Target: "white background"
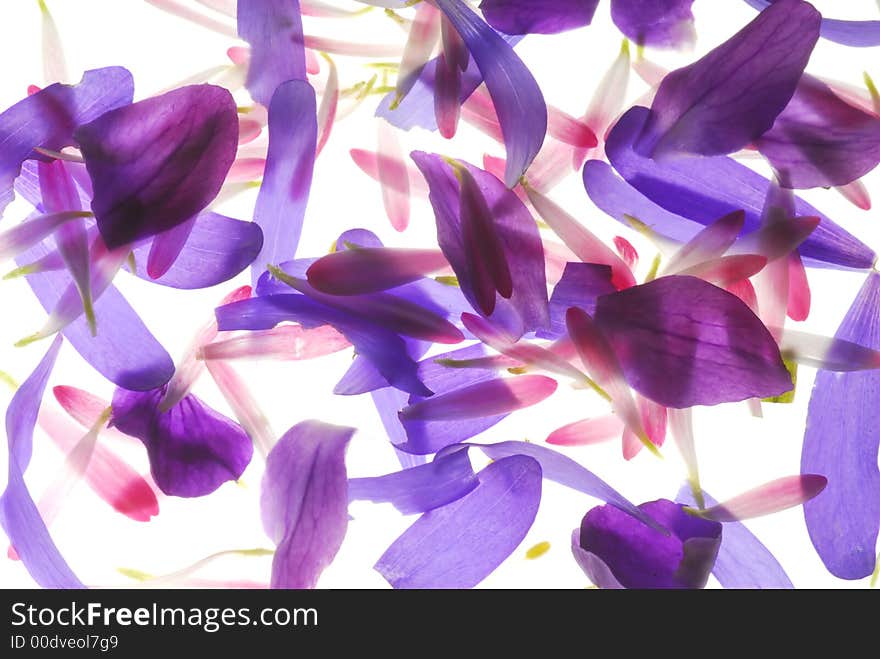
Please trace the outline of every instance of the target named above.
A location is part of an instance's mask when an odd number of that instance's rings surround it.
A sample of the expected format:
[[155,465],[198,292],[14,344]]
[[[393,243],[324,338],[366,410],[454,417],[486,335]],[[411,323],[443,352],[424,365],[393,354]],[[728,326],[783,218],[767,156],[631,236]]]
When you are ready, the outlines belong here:
[[[212,553],[233,548],[272,547],[260,528],[258,498],[263,465],[257,456],[238,485],[229,483],[209,497],[193,500],[162,498],[160,515],[146,525],[116,514],[81,483],[52,527],[51,533],[77,575],[89,585],[132,586],[115,568],[128,567],[159,575],[172,572]],[[78,80],[83,70],[109,65],[125,65],[135,74],[137,99],[149,96],[211,66],[227,63],[225,50],[237,42],[172,17],[138,0],[47,0],[63,39],[72,81]],[[800,450],[813,370],[800,368],[794,405],[765,405],[765,418],[753,419],[741,403],[696,410],[698,451],[704,487],[720,500],[773,478],[798,472]],[[414,200],[411,227],[398,235],[385,219],[378,186],[351,163],[349,148],[376,148],[375,97],[337,125],[318,163],[299,255],[321,255],[342,230],[359,226],[374,230],[388,245],[434,245],[433,215],[426,200]],[[296,422],[312,417],[359,428],[346,459],[351,476],[378,475],[398,466],[369,397],[337,397],[330,392],[350,361],[350,350],[312,362],[236,363],[279,435]],[[618,52],[621,36],[609,19],[608,2],[602,2],[592,27],[561,35],[529,37],[517,50],[538,79],[548,101],[575,116],[582,114],[599,79]],[[567,538],[595,501],[547,482],[537,521],[521,547],[481,585],[488,587],[584,587],[590,584],[571,558]],[[225,292],[248,282],[248,273],[213,290],[175,291],[121,274],[116,282],[172,356],[179,356]],[[359,503],[351,505],[352,520],[342,551],[320,580],[321,587],[388,587],[371,566],[384,550],[415,518],[399,516],[390,506]],[[0,107],[5,108],[24,96],[28,84],[42,84],[40,16],[35,0],[4,0],[0,5]],[[621,459],[619,442],[567,451],[636,503],[674,495],[685,473],[673,445],[664,449],[665,461],[642,454],[628,464]],[[779,559],[798,587],[867,587],[867,580],[848,583],[828,575],[809,542],[800,508],[747,523]],[[13,342],[40,327],[45,315],[23,280],[0,282],[0,367],[21,382],[38,362],[49,342],[13,349]],[[540,441],[563,423],[604,413],[593,395],[564,388],[540,406],[515,414],[480,437],[482,441],[520,439]],[[697,0],[694,8],[699,39],[694,53],[648,52],[648,56],[669,67],[681,66],[721,42],[756,15],[740,0]],[[809,270],[814,310],[802,329],[832,334],[865,277],[865,273]],[[880,80],[880,49],[851,49],[821,40],[809,65],[809,71],[859,85],[865,68]],[[553,191],[551,196],[601,236],[626,235],[639,249],[644,265],[653,257],[652,247],[593,207],[575,173]],[[378,10],[354,20],[306,19],[306,32],[367,42],[403,44],[404,33]],[[503,148],[465,125],[452,143],[420,130],[403,135],[404,148],[432,150],[479,163],[484,152],[503,156]],[[879,251],[880,225],[876,210],[861,212],[833,191],[817,190],[802,196]],[[50,385],[71,384],[110,399],[113,386],[91,370],[70,346],[64,347]],[[38,429],[27,481],[36,500],[57,472],[63,457]],[[202,575],[218,579],[268,580],[270,558],[231,557],[217,563]],[[853,0],[847,3],[815,2],[839,17],[878,19],[874,0]],[[0,557],[0,587],[27,587],[33,583],[20,564]],[[373,75],[359,58],[337,58],[343,88]],[[248,193],[219,208],[230,215],[249,220],[256,193]],[[209,377],[195,389],[207,402],[229,413]],[[140,470],[148,467],[143,450],[135,443],[118,448]],[[544,539],[551,542],[550,552],[536,560],[524,560],[525,549]],[[26,214],[27,206],[18,201],[5,212],[4,230]],[[864,180],[880,204],[880,174],[875,171]],[[631,103],[647,89],[634,75],[628,92]],[[0,485],[6,480],[5,451],[0,451]],[[6,405],[11,393],[2,390],[0,404]],[[322,87],[327,67],[315,80]]]

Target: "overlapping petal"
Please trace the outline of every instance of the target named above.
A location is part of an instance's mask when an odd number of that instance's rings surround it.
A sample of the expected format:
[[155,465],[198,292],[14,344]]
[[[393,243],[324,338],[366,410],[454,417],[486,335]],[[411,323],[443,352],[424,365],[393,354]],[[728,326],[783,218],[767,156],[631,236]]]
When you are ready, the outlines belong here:
[[554,34],[588,25],[592,22],[599,0],[481,0],[480,9],[487,22],[495,29],[507,34]]

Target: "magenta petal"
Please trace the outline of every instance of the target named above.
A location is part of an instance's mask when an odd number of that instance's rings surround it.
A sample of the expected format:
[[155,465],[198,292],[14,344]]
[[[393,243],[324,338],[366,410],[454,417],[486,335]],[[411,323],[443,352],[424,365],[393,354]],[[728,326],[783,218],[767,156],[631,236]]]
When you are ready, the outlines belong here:
[[639,152],[655,158],[679,152],[709,155],[730,153],[745,146],[768,130],[791,98],[819,35],[820,14],[810,4],[797,0],[783,0],[764,11],[737,34],[693,64],[669,73],[662,81],[653,102],[650,116],[636,145]]
[[404,249],[379,247],[350,249],[335,252],[317,260],[307,270],[308,281],[316,290],[333,295],[355,295],[382,291],[418,280],[430,273],[449,265],[441,251],[425,249]]
[[148,392],[133,392],[118,388],[113,397],[111,423],[121,431],[141,440],[145,446],[150,460],[151,473],[157,485],[165,494],[182,497],[197,497],[209,494],[228,481],[237,480],[249,463],[253,452],[251,440],[239,425],[209,407],[191,393],[166,412],[160,412],[159,406],[164,396],[165,386]]
[[347,507],[348,499],[345,450],[356,429],[310,420],[294,425],[278,442],[268,457],[261,487],[261,514],[266,533],[278,545],[273,560],[270,584],[272,588],[314,588],[323,570],[332,562],[344,539],[348,521]]
[[535,460],[526,456],[512,456],[495,461],[477,475],[480,483],[472,492],[452,503],[424,514],[393,543],[375,565],[375,569],[395,588],[471,588],[477,585],[499,566],[516,548],[525,537],[536,515],[541,496],[541,467]]
[[278,87],[269,106],[269,145],[265,170],[254,212],[254,221],[262,228],[264,240],[262,249],[252,267],[252,282],[254,286],[268,265],[276,265],[293,259],[299,242],[309,195],[315,159],[317,135],[317,121],[315,92],[307,82],[292,80]]
[[508,34],[554,34],[584,26],[590,24],[597,8],[599,0],[481,0],[480,9],[488,23],[495,29]]
[[680,408],[780,395],[793,387],[773,337],[751,310],[735,296],[700,279],[684,276],[670,276],[599,298],[595,316],[596,324],[602,329],[618,356],[630,385],[645,396],[667,407]]
[[497,113],[507,151],[505,183],[508,188],[514,188],[542,146],[547,128],[547,110],[541,91],[532,75],[507,42],[485,23],[461,0],[435,0],[436,5],[459,33],[484,79]]
[[247,88],[254,100],[268,107],[275,91],[281,84],[289,80],[306,80],[306,65],[302,22],[298,0],[241,0],[237,12],[237,27],[239,36],[250,44],[250,58],[246,83]]
[[235,157],[238,138],[238,119],[235,102],[227,89],[211,85],[191,85],[111,111],[77,129],[75,136],[94,186],[92,205],[102,237],[111,249],[174,227],[200,212],[216,196]]
[[80,124],[90,122],[106,112],[130,103],[133,95],[133,82],[131,74],[122,67],[109,67],[101,69],[86,71],[77,85],[53,84],[26,98],[0,114],[0,214],[13,198],[13,181],[18,176],[22,163],[31,156],[35,146],[57,151],[64,147],[74,144],[73,133]]
[[[839,374],[828,371],[818,371],[810,401],[801,459],[801,472],[822,473],[828,477],[828,486],[822,494],[804,506],[805,519],[812,542],[824,564],[833,575],[846,579],[857,579],[870,575],[875,567],[875,549],[880,528],[880,470],[877,463],[880,435],[877,431],[880,420],[880,410],[876,403],[880,394],[880,370]],[[880,274],[872,272],[867,278],[835,336],[873,349],[880,349]]]
[[31,458],[33,433],[44,391],[63,340],[58,336],[37,367],[17,391],[7,409],[6,425],[9,453],[7,486],[0,500],[0,522],[17,554],[35,581],[41,586],[47,588],[85,588],[73,573],[55,545],[25,484],[24,475]]
[[804,74],[793,97],[771,128],[755,142],[755,146],[768,160],[778,175],[781,185],[791,188],[804,188],[842,186],[860,178],[875,168],[880,160],[880,118],[848,103],[835,94],[824,82]]

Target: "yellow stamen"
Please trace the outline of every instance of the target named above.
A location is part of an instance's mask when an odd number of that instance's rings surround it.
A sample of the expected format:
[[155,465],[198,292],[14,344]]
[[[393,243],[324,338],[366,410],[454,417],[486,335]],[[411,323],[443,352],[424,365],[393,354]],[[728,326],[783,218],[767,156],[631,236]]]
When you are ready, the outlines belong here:
[[527,550],[525,556],[529,560],[533,560],[542,556],[548,552],[551,546],[550,542],[546,541],[543,541],[536,544]]

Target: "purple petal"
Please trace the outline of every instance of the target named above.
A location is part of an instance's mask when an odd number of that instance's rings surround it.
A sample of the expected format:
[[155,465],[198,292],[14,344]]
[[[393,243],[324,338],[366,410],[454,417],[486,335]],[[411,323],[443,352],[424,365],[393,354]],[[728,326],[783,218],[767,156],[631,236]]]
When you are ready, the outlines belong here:
[[0,500],[0,522],[17,554],[28,571],[39,585],[46,588],[85,588],[74,574],[55,545],[25,484],[24,475],[31,458],[34,428],[45,388],[63,340],[58,336],[37,367],[17,391],[6,411],[6,428],[9,452],[7,486]]
[[182,223],[158,234],[152,240],[147,259],[146,273],[151,280],[159,279],[171,268],[179,256],[192,232],[196,218],[190,218]]
[[223,306],[216,310],[219,330],[270,329],[282,321],[296,321],[308,327],[330,324],[343,334],[356,348],[359,354],[368,358],[390,384],[403,390],[420,395],[428,396],[432,393],[419,379],[416,373],[416,365],[408,354],[404,343],[400,336],[363,318],[327,306],[300,294],[280,294],[263,296]]
[[691,44],[695,37],[691,7],[694,0],[611,0],[611,18],[620,31],[637,44],[658,47],[679,47]]
[[265,170],[254,212],[254,221],[262,228],[264,240],[263,247],[252,267],[252,282],[255,286],[259,277],[269,265],[276,265],[294,258],[300,237],[310,190],[315,159],[317,135],[317,116],[315,92],[307,82],[292,80],[278,87],[269,106],[269,145]]
[[209,494],[226,482],[237,480],[251,460],[253,449],[251,440],[239,425],[209,407],[190,393],[164,414],[158,410],[165,393],[165,386],[148,392],[132,392],[118,387],[113,398],[111,423],[122,432],[140,439],[147,449],[153,478],[160,489],[170,496],[197,497]]
[[775,396],[790,390],[792,383],[773,337],[751,310],[737,297],[700,279],[684,276],[670,276],[599,298],[594,319],[615,350],[630,385],[645,396],[667,407],[679,408]]
[[565,266],[562,276],[555,286],[549,303],[550,317],[550,329],[537,332],[540,338],[554,339],[567,335],[565,315],[569,307],[578,307],[592,315],[595,310],[596,301],[599,296],[612,293],[616,290],[612,282],[612,271],[609,266],[586,263],[568,262]]
[[770,129],[755,142],[757,149],[767,158],[779,177],[781,185],[791,188],[827,187],[845,185],[867,174],[880,162],[880,118],[845,102],[824,83],[806,74],[801,80],[792,99]]
[[554,34],[591,24],[599,0],[481,0],[480,9],[489,25],[496,29],[507,34],[527,34],[531,33]]
[[77,130],[75,135],[94,186],[92,205],[101,234],[109,248],[114,248],[174,227],[200,212],[217,194],[235,157],[238,137],[238,119],[235,102],[227,89],[211,85],[191,85],[108,112]]
[[375,569],[395,588],[473,588],[490,574],[512,553],[525,537],[536,515],[541,496],[541,467],[536,461],[526,456],[511,456],[494,462],[478,474],[479,484],[472,492],[452,503],[424,514],[393,543],[375,565]]
[[[805,473],[822,473],[828,477],[828,486],[822,494],[804,506],[805,518],[812,542],[829,572],[840,578],[857,579],[870,575],[875,567],[875,549],[880,528],[880,471],[877,464],[880,436],[877,432],[880,412],[876,402],[880,393],[880,370],[846,373],[818,371],[810,401],[801,460],[801,470]],[[880,349],[880,275],[873,271],[867,278],[835,336],[873,349]]]
[[190,233],[179,253],[166,272],[156,279],[151,278],[142,264],[146,262],[151,249],[150,245],[142,245],[134,248],[135,258],[139,266],[134,274],[143,279],[162,285],[180,289],[195,289],[211,287],[229,280],[241,272],[254,261],[263,244],[262,232],[257,224],[234,219],[215,213],[207,211],[196,216]]
[[[871,47],[880,45],[880,21],[874,20],[867,20],[863,21],[823,18],[821,22],[820,34],[824,38],[840,44],[856,47]],[[776,0],[744,0],[747,4],[759,10],[763,10]]]
[[291,80],[306,80],[306,68],[302,21],[298,0],[243,0],[237,10],[237,27],[239,36],[251,45],[246,87],[254,100],[268,107],[276,89],[285,82]]
[[731,247],[742,230],[745,219],[745,215],[741,210],[728,214],[709,224],[671,256],[663,271],[671,274],[720,257]]
[[580,545],[580,528],[573,530],[571,538],[571,548],[574,559],[595,586],[601,589],[608,590],[620,590],[625,588],[615,577],[608,566],[595,554],[585,551]]
[[[490,316],[493,321],[514,336],[547,326],[549,319],[542,243],[534,220],[517,196],[502,185],[500,181],[490,174],[473,166],[463,164],[473,176],[488,207],[492,213],[495,232],[502,246],[512,281],[512,294],[509,300],[500,295],[496,296],[494,312]],[[430,196],[437,223],[438,243],[457,276],[462,292],[475,309],[482,308],[472,278],[467,250],[475,247],[466,243],[458,180],[452,166],[438,156],[415,151],[412,156],[427,180],[431,189]]]
[[507,153],[505,176],[505,183],[508,188],[514,188],[542,146],[547,128],[547,111],[541,91],[532,75],[505,40],[486,24],[461,0],[435,0],[436,5],[455,28],[465,43],[482,75],[496,110],[503,135]]
[[421,513],[438,508],[461,498],[477,487],[479,482],[471,466],[467,451],[457,451],[436,459],[432,462],[379,477],[349,479],[349,500],[370,500],[374,502],[390,502],[403,514]]
[[[788,589],[794,587],[784,570],[769,550],[741,522],[729,522],[724,524],[721,544],[712,572],[724,588],[737,589]],[[692,506],[696,505],[690,487],[686,485],[678,492],[677,501]],[[703,496],[708,505],[717,505],[716,501],[704,491]]]
[[[92,337],[86,317],[81,316],[66,326],[61,332],[88,363],[114,384],[132,390],[145,391],[165,384],[174,373],[174,365],[169,355],[154,337],[134,310],[116,288],[111,283],[93,305],[98,323],[98,334]],[[65,271],[49,271],[26,276],[27,281],[46,312],[52,311],[70,284],[70,278]],[[51,251],[44,245],[39,245],[20,256],[16,261],[21,265],[35,261],[46,256]]]
[[355,295],[382,291],[415,281],[448,265],[441,251],[426,249],[401,249],[380,247],[352,249],[334,252],[317,260],[307,271],[308,282],[318,291],[333,295]]
[[356,429],[309,420],[294,426],[281,438],[268,456],[261,488],[261,511],[264,528],[277,547],[272,566],[271,588],[314,588],[323,570],[332,562],[344,539],[348,521],[348,498],[345,450]]
[[626,588],[703,588],[714,565],[722,537],[722,527],[720,523],[701,519],[687,513],[682,505],[663,499],[639,505],[640,509],[659,523],[666,531],[653,528],[610,505],[596,507],[589,511],[583,519],[578,543],[581,549],[594,555],[606,565],[616,580]]
[[[684,230],[673,222],[675,214],[705,226],[732,211],[743,210],[746,215],[744,231],[752,231],[758,228],[769,184],[767,179],[728,157],[679,158],[660,164],[633,151],[632,142],[639,133],[648,113],[646,109],[635,106],[620,119],[608,137],[606,151],[611,163],[620,175],[641,194],[669,212],[662,217],[640,216],[624,207],[623,211],[635,216],[662,235],[683,234]],[[799,216],[815,216],[821,219],[820,225],[800,247],[800,253],[805,257],[830,264],[854,268],[870,268],[876,256],[872,250],[807,203],[795,198],[795,213]],[[616,213],[608,213],[619,219]],[[587,169],[585,165],[585,186]]]
[[[819,35],[820,14],[808,3],[797,0],[784,0],[763,12],[737,34],[694,63],[670,73],[662,80],[654,99],[650,115],[636,144],[636,151],[654,158],[677,153],[712,155],[730,153],[743,147],[766,132],[792,97]],[[758,50],[762,56],[754,57]]]
[[13,198],[13,181],[18,176],[22,163],[31,156],[35,146],[57,151],[74,144],[73,133],[80,124],[90,122],[108,111],[131,103],[133,95],[133,78],[126,69],[119,67],[108,67],[84,72],[81,82],[75,85],[53,84],[15,104],[0,115],[0,214]]

